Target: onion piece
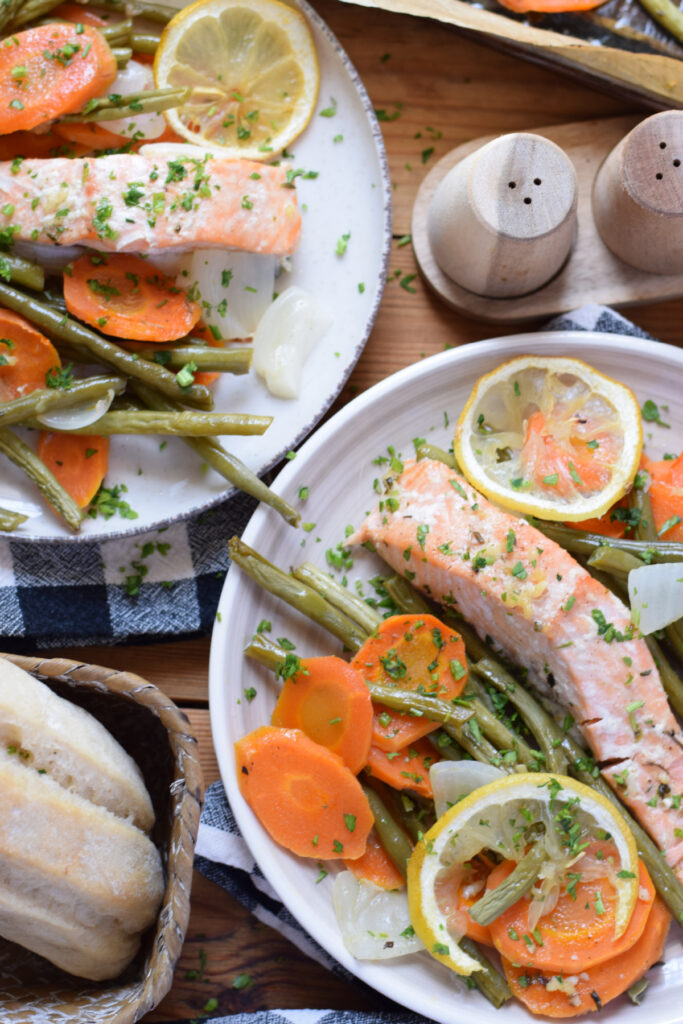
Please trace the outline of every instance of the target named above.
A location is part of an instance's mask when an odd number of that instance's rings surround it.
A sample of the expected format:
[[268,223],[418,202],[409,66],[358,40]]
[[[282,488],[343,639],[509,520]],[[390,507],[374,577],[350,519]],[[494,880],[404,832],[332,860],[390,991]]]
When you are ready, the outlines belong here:
[[68,408],[58,409],[36,416],[42,425],[49,429],[66,431],[84,428],[96,423],[108,410],[112,403],[115,393],[114,389],[109,389],[106,394],[94,401],[83,402]]
[[277,263],[275,256],[233,251],[199,249],[194,251],[189,264],[187,276],[183,273],[177,280],[178,286],[190,290],[191,294],[204,304],[203,319],[211,326],[215,327],[221,338],[227,340],[252,336],[265,312],[272,303]]
[[460,799],[480,787],[496,780],[505,774],[502,770],[490,765],[474,761],[449,761],[443,760],[430,767],[430,780],[432,787],[437,818],[443,814]]
[[385,890],[366,880],[357,878],[351,871],[343,871],[336,876],[333,893],[334,908],[344,943],[351,954],[358,959],[378,960],[389,959],[414,953],[424,949],[422,942],[414,933],[411,924],[408,901],[405,890]]
[[300,393],[303,368],[307,358],[315,346],[331,325],[333,319],[318,300],[300,287],[294,286],[288,288],[272,303],[263,316],[254,335],[254,368],[264,378],[269,391],[276,396],[286,398],[297,398]]
[[13,244],[12,250],[14,254],[22,258],[39,264],[48,274],[61,272],[65,266],[79,258],[86,250],[81,246],[66,246],[18,241]]
[[[105,129],[119,135],[129,137],[153,139],[159,138],[165,132],[166,122],[162,112],[138,113],[130,111],[125,115],[118,119],[99,122]],[[131,95],[154,89],[154,77],[152,67],[131,59],[124,69],[120,69],[114,82],[105,95]]]
[[162,143],[150,143],[142,145],[139,150],[139,154],[150,159],[168,160],[185,157],[197,160],[202,160],[211,155],[209,151],[200,146],[190,143],[160,142]]
[[641,566],[630,571],[628,577],[628,588],[632,620],[644,636],[648,635],[683,617],[683,564],[672,562]]

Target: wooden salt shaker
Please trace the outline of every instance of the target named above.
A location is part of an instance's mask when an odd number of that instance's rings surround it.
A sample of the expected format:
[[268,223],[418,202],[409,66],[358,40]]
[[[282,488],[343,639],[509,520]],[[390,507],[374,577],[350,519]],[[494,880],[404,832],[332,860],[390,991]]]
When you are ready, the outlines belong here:
[[557,273],[567,259],[575,237],[577,193],[576,174],[572,163],[560,147],[545,138],[529,133],[517,133],[502,136],[486,144],[456,164],[439,184],[429,208],[428,233],[433,255],[442,271],[463,288],[480,295],[499,298],[524,295],[541,287]]
[[671,110],[658,113],[644,120],[619,142],[606,158],[596,177],[593,193],[593,211],[595,221],[603,241],[614,254],[633,267],[658,274],[683,274],[683,111]]

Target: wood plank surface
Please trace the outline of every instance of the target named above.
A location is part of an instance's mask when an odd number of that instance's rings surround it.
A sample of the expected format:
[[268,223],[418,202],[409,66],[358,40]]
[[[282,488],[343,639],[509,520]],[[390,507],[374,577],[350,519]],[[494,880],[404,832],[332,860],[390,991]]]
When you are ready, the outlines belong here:
[[[382,121],[394,188],[394,238],[389,281],[372,336],[335,407],[397,370],[450,347],[519,330],[519,326],[491,326],[448,309],[421,282],[409,242],[402,238],[410,232],[412,206],[419,184],[434,162],[454,147],[476,137],[553,124],[633,113],[633,107],[576,84],[558,74],[477,44],[438,23],[322,0],[313,3],[345,46],[377,108],[393,119]],[[221,889],[195,872],[192,918],[171,994],[144,1020],[154,1022],[204,1019],[242,1010],[313,1007],[368,1008],[387,1004],[361,985],[347,985],[304,956],[286,940],[257,921]],[[199,740],[201,758],[207,784],[219,777],[209,727],[207,679],[210,642],[208,637],[173,643],[63,650],[63,655],[133,671],[151,680],[187,710]],[[658,338],[678,345],[683,302],[671,301],[634,308],[629,314],[634,321]],[[247,972],[253,983],[241,991],[231,988],[236,975]]]

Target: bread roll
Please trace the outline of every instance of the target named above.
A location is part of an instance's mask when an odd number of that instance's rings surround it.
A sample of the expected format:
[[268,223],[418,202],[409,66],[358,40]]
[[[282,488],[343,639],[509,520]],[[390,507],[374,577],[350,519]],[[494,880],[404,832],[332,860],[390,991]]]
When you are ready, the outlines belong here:
[[6,659],[0,659],[0,747],[16,748],[24,762],[44,772],[68,789],[124,818],[130,817],[139,828],[149,832],[154,824],[154,814],[150,798],[137,765],[98,720],[76,705],[55,695],[48,687]]
[[41,955],[71,974],[97,981],[117,976],[136,954],[142,932],[155,921],[164,891],[164,877],[158,849],[134,821],[153,822],[152,804],[134,762],[96,719],[76,706],[55,696],[47,687],[0,658],[0,855],[0,935]]

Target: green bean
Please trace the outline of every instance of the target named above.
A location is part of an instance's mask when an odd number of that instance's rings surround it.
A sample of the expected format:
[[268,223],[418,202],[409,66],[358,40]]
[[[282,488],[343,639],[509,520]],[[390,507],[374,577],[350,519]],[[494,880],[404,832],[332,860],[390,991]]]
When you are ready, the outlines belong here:
[[156,388],[166,396],[177,399],[188,405],[210,409],[213,405],[213,396],[209,389],[196,384],[182,390],[174,375],[156,364],[135,358],[134,354],[105,339],[93,331],[47,304],[14,289],[0,281],[0,302],[10,309],[24,316],[56,338],[86,349],[96,360],[115,367],[120,372]]
[[508,877],[493,890],[488,892],[470,907],[469,916],[480,925],[487,927],[528,892],[529,892],[538,878],[539,871],[548,855],[542,838],[533,844]]
[[130,18],[107,25],[98,26],[98,31],[107,41],[110,46],[123,45],[129,46],[131,38],[133,24]]
[[245,649],[244,653],[248,657],[256,661],[277,674],[280,666],[284,663],[287,652],[280,648],[272,641],[260,634],[255,634]]
[[[300,521],[300,514],[287,502],[273,491],[262,481],[238,458],[227,451],[213,438],[183,438],[184,443],[191,448],[213,469],[236,488],[248,494],[272,508],[290,525],[297,527]],[[132,381],[130,386],[146,407],[159,411],[180,411],[182,407],[177,403],[171,402],[153,388],[145,385],[139,381]]]
[[20,7],[13,17],[6,30],[8,33],[16,31],[20,27],[38,19],[46,15],[61,3],[63,0],[26,0]]
[[[114,376],[101,376],[80,380],[75,380],[68,389],[41,388],[16,398],[0,403],[0,427],[4,427],[17,423],[22,423],[31,417],[43,415],[56,409],[64,409],[87,402],[93,402],[111,392],[118,394],[122,393],[126,385],[125,380]],[[45,429],[44,424],[38,424],[37,429]]]
[[447,725],[469,722],[475,713],[470,707],[466,707],[413,691],[403,690],[368,682],[366,681],[366,685],[374,701],[392,709],[416,718],[421,717]]
[[642,567],[644,564],[642,560],[623,550],[604,544],[592,552],[587,561],[588,565],[607,572],[614,576],[618,579],[626,575],[633,569]]
[[73,499],[39,458],[23,441],[7,428],[1,428],[0,433],[0,451],[19,467],[38,488],[57,513],[61,515],[72,530],[78,531],[83,515],[82,511]]
[[133,31],[131,38],[131,45],[134,53],[150,54],[151,55],[155,54],[160,41],[160,34],[156,34],[150,31],[141,32],[139,31]]
[[482,993],[497,1010],[513,996],[505,978],[473,941],[464,935],[459,942],[460,948],[469,956],[476,960],[480,965],[480,970],[476,971],[470,976],[470,980],[474,982]]
[[384,586],[390,596],[401,612],[408,614],[431,614],[430,607],[421,595],[402,577],[397,575],[384,580]]
[[[606,546],[606,538],[600,535],[578,530],[530,517],[530,521],[537,529],[572,553],[589,556],[595,548]],[[609,538],[609,546],[629,553],[647,562],[683,561],[683,544],[670,541],[659,541],[655,544],[638,540]]]
[[547,727],[548,714],[514,678],[491,657],[485,657],[472,666],[473,671],[505,695],[517,710],[537,742],[544,758],[546,770],[554,773],[565,774],[567,769],[567,758],[560,745],[555,742],[557,736],[549,734]]
[[118,68],[125,68],[132,57],[132,49],[128,47],[112,47],[111,51],[115,58]]
[[134,0],[130,2],[126,0],[104,0],[92,5],[107,10],[121,10],[134,17],[143,17],[160,24],[166,25],[177,13],[177,8],[172,8],[154,3],[148,3],[143,0]]
[[662,684],[672,707],[679,717],[683,717],[683,681],[667,659],[658,642],[653,636],[645,636],[645,641],[656,664]]
[[[523,739],[510,729],[494,714],[489,709],[484,702],[487,696],[485,689],[479,682],[475,675],[471,671],[467,686],[467,691],[474,691],[479,699],[470,702],[470,706],[474,712],[477,722],[484,734],[500,750],[516,750],[521,764],[529,766],[534,765],[534,752]],[[477,666],[470,666],[471,670]]]
[[3,29],[14,20],[26,0],[4,0],[0,7],[0,29]]
[[25,522],[29,517],[20,513],[0,508],[0,531],[5,532],[12,532]]
[[631,1002],[635,1005],[640,1005],[644,998],[645,992],[649,985],[648,979],[641,978],[630,986],[627,991],[627,994]]
[[291,572],[293,576],[309,585],[333,605],[344,613],[361,627],[368,634],[373,632],[382,621],[382,617],[362,599],[344,587],[323,570],[307,561]]
[[380,796],[400,826],[405,830],[412,841],[416,843],[421,839],[423,835],[435,822],[434,808],[433,801],[422,801],[415,795],[394,789],[378,780],[373,778],[373,787]]
[[[127,434],[144,435],[148,434],[187,437],[202,437],[218,435],[262,435],[271,424],[272,417],[241,414],[202,413],[198,412],[111,411],[104,414],[96,421],[83,428],[50,428],[58,433],[86,435],[95,433],[104,436]],[[27,425],[36,429],[45,429],[40,422],[29,419]],[[0,418],[3,413],[0,405]]]
[[190,93],[189,88],[165,88],[143,93],[138,93],[122,96],[114,103],[108,98],[92,99],[80,113],[64,115],[61,120],[67,123],[80,123],[101,122],[126,118],[134,119],[137,115],[159,112],[181,105]]
[[37,264],[12,254],[0,254],[0,275],[5,279],[9,274],[9,279],[16,284],[38,291],[43,290],[45,279],[43,268]]
[[224,349],[190,344],[174,347],[158,346],[154,349],[147,349],[137,352],[138,357],[150,360],[174,370],[181,369],[189,363],[194,363],[198,371],[221,372],[239,375],[248,373],[253,359],[253,346],[233,346]]
[[241,541],[239,537],[233,536],[229,542],[229,552],[231,561],[237,565],[257,583],[326,629],[343,642],[345,646],[351,650],[359,650],[367,636],[352,620],[332,606],[312,588],[279,569]]
[[656,21],[677,40],[683,43],[683,13],[672,0],[639,0],[642,6],[652,18]]
[[635,527],[635,533],[636,539],[648,542],[652,542],[657,540],[657,536],[651,502],[648,492],[643,488],[639,488],[633,487],[629,495],[629,502],[631,507],[638,510],[640,513],[639,521]]
[[437,751],[442,759],[454,761],[462,760],[464,756],[464,752],[453,736],[448,735],[444,730],[438,730],[428,734],[427,738]]
[[382,846],[397,869],[405,878],[408,862],[412,853],[412,845],[401,828],[396,823],[378,793],[368,785],[363,785],[363,791],[369,803],[374,819],[374,826]]
[[444,731],[462,747],[473,759],[505,768],[505,765],[501,763],[501,757],[499,751],[481,733],[476,721],[471,720],[463,726],[450,723],[443,726]]
[[451,453],[437,446],[424,442],[417,447],[417,460],[430,459],[441,462],[449,468],[455,471],[459,470],[455,456]]
[[683,660],[683,623],[679,620],[664,627],[665,631],[666,637],[674,652],[678,659]]

